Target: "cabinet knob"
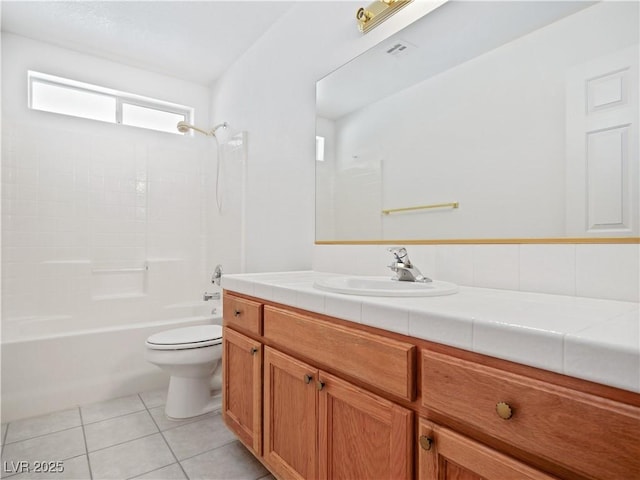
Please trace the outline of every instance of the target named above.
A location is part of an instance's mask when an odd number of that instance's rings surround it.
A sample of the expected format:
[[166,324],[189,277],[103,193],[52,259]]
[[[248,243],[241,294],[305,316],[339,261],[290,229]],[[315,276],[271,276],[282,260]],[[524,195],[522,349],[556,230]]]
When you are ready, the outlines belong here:
[[430,437],[423,435],[419,437],[419,441],[421,448],[427,451],[431,450],[431,449],[433,445],[433,439]]
[[234,309],[234,315],[235,317],[239,317],[240,316],[242,312],[238,309]]
[[496,405],[496,411],[499,417],[505,420],[506,420],[510,419],[513,415],[513,411],[509,404],[505,402],[498,402]]
[[253,355],[255,355],[258,351],[259,349],[257,347],[253,347],[250,349],[250,353]]
[[320,391],[325,387],[325,383],[321,381],[318,381],[316,382],[317,390]]
[[311,375],[307,374],[304,375],[304,380],[305,384],[310,384],[312,380],[313,377]]

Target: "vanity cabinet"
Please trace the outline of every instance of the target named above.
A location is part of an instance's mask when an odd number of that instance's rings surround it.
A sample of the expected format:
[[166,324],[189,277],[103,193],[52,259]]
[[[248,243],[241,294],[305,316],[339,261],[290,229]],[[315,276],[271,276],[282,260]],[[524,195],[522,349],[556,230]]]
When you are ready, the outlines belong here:
[[225,326],[223,330],[223,403],[222,407],[223,415],[227,424],[236,434],[243,443],[259,456],[262,452],[262,344]]
[[640,417],[638,408],[583,392],[441,353],[425,350],[422,354],[422,405],[429,411],[438,413],[517,449],[589,478],[615,480],[640,477]]
[[419,442],[418,457],[418,479],[423,480],[551,480],[555,478],[546,474],[469,438],[424,419],[420,419],[418,429]]
[[328,317],[275,303],[225,292],[224,329],[224,384],[223,415],[228,426],[279,479],[333,479],[508,480],[512,479],[621,480],[640,479],[640,395],[438,344]]
[[264,460],[279,477],[285,479],[372,479],[412,479],[412,460],[413,412],[270,347],[266,347],[264,358]]
[[278,477],[293,479],[317,479],[317,443],[318,421],[317,412],[318,398],[316,388],[317,372],[309,365],[266,346],[264,360],[264,460]]

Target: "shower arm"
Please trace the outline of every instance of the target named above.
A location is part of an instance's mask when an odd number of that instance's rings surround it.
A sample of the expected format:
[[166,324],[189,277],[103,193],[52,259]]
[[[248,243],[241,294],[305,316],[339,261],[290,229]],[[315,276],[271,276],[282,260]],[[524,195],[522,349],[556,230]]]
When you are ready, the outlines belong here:
[[182,133],[187,133],[190,129],[201,133],[207,136],[215,136],[215,132],[220,128],[227,128],[228,126],[227,122],[224,122],[215,126],[209,131],[204,130],[188,123],[184,121],[179,121],[176,127],[178,131]]

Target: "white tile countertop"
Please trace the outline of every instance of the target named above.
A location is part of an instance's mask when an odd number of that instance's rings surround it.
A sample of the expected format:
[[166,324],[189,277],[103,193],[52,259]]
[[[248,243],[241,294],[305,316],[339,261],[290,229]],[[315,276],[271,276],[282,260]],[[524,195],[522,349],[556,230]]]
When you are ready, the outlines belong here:
[[640,393],[640,303],[461,286],[457,294],[437,297],[370,297],[324,292],[313,287],[314,282],[324,278],[344,275],[307,271],[293,272],[224,275],[221,282],[224,289],[322,314],[468,350]]

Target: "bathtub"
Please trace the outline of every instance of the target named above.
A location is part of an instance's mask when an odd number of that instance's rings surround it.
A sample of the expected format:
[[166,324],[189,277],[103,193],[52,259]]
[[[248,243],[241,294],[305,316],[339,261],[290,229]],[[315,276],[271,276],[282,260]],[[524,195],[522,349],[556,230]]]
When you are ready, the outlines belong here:
[[145,360],[145,340],[150,335],[164,330],[202,324],[221,324],[220,303],[198,301],[169,305],[147,314],[143,322],[129,323],[119,321],[117,325],[100,326],[95,322],[77,317],[62,315],[39,316],[3,319],[1,353],[1,417],[2,423],[167,386],[169,379],[165,373]]

